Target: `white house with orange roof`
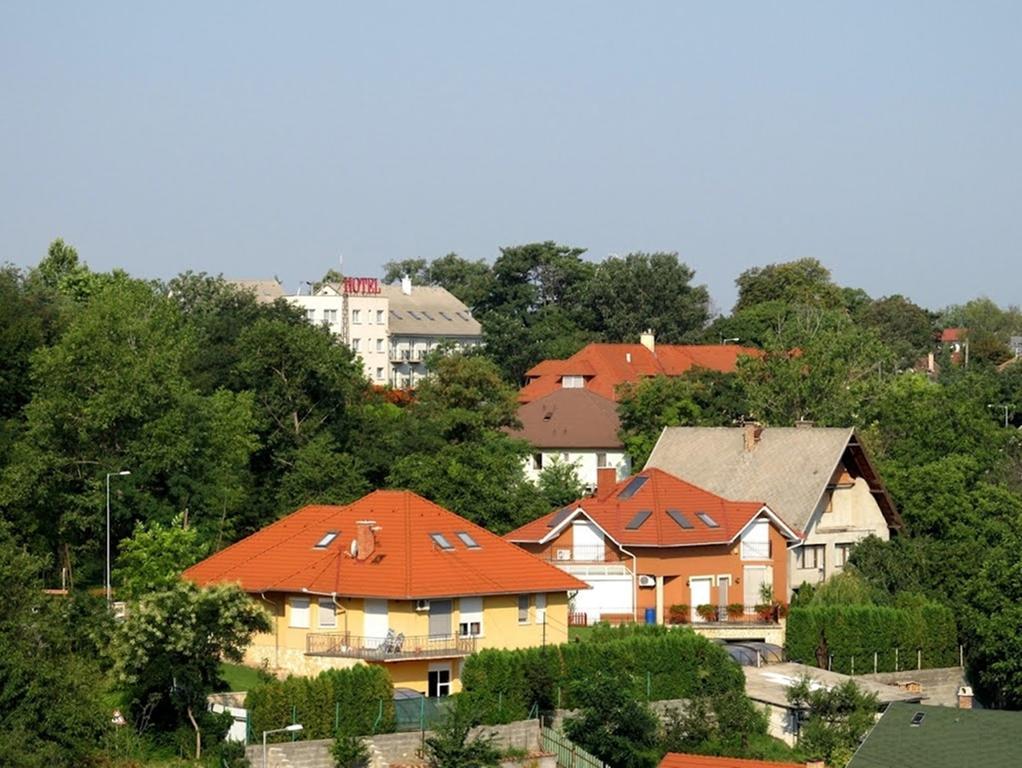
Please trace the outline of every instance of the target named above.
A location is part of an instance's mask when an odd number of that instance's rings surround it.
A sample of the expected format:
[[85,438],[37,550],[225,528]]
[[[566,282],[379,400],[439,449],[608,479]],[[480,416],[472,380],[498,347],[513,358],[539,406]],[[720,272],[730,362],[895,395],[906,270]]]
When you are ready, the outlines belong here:
[[459,691],[462,659],[483,648],[524,648],[567,641],[568,593],[586,588],[587,584],[448,510],[407,491],[376,491],[347,506],[307,506],[189,568],[183,577],[200,584],[234,582],[260,602],[272,613],[272,631],[256,636],[246,653],[246,661],[302,675],[362,663],[381,664],[388,670],[394,685],[417,690],[428,696],[442,696]]

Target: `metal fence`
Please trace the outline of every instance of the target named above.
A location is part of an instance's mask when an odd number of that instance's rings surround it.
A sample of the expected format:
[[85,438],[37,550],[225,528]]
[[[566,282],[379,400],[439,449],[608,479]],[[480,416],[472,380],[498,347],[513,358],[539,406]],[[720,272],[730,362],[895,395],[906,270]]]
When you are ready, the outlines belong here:
[[605,763],[576,745],[562,734],[548,727],[543,727],[541,731],[541,744],[544,751],[554,754],[559,768],[610,768]]

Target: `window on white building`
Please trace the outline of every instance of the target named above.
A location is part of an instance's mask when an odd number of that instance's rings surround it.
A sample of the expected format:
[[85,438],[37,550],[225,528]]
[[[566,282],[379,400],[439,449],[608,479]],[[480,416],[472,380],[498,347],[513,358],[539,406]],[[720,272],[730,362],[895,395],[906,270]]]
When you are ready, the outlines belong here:
[[585,384],[584,377],[579,375],[566,375],[562,377],[562,388],[584,388]]
[[335,309],[325,309],[324,312],[324,321],[328,324],[336,324],[337,320],[338,311]]
[[361,338],[353,338],[351,341],[351,349],[356,352],[360,352],[361,342]]
[[376,324],[384,324],[385,316],[384,310],[376,310]]
[[806,545],[801,548],[799,552],[799,568],[806,569],[813,569],[822,570],[825,565],[825,545]]
[[307,628],[310,626],[309,621],[309,599],[302,597],[293,597],[289,599],[290,615],[289,626],[295,628]]
[[742,536],[741,547],[741,560],[770,560],[770,549],[769,532],[770,524],[768,520],[761,519],[754,522],[745,532]]
[[308,322],[314,322],[316,313],[315,309],[307,308],[305,311],[305,317]]
[[459,636],[464,637],[480,637],[483,633],[483,624],[482,597],[467,597],[459,599]]
[[380,381],[384,380],[384,367],[377,367],[376,370],[376,377],[375,375],[376,380]]
[[328,598],[320,598],[318,602],[318,627],[336,627],[336,607],[332,600]]
[[533,453],[532,456],[532,469],[539,471],[543,469],[543,453]]
[[854,544],[852,543],[835,543],[834,568],[842,568],[847,564],[849,555]]
[[607,460],[607,453],[603,452],[599,452],[596,454],[597,464],[597,468],[604,468],[608,467]]
[[352,309],[351,312],[351,320],[353,324],[360,324],[361,322],[360,309]]
[[384,344],[385,344],[385,340],[379,337],[376,341],[376,352],[381,353],[385,351]]
[[520,595],[518,598],[518,624],[529,624],[529,612],[531,600],[531,595]]

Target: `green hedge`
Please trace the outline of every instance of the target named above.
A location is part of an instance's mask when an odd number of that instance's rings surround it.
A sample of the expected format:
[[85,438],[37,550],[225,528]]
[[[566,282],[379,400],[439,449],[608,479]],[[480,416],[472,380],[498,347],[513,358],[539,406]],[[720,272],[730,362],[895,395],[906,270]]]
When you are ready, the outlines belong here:
[[922,650],[922,666],[929,668],[956,666],[958,662],[957,630],[953,612],[945,606],[934,603],[926,603],[918,606],[902,608],[868,605],[794,607],[790,609],[786,631],[786,651],[788,659],[812,665],[827,666],[826,658],[817,659],[817,654],[833,656],[832,669],[846,674],[851,672],[853,656],[857,673],[872,672],[876,652],[878,672],[895,671],[895,649],[898,649],[898,669],[914,668],[917,664],[917,651]]
[[491,724],[523,719],[532,714],[535,706],[546,713],[558,706],[572,708],[572,685],[598,671],[611,671],[619,675],[621,685],[629,687],[634,697],[653,700],[687,698],[693,695],[744,690],[744,678],[739,667],[721,647],[686,628],[597,629],[587,641],[523,650],[484,650],[466,659],[462,671],[463,690],[485,722]]
[[[246,699],[246,707],[250,713],[251,732],[255,735],[296,722],[304,726],[303,739],[333,738],[335,734],[335,721],[348,732],[360,735],[392,731],[394,724],[393,686],[387,673],[381,666],[360,664],[350,668],[324,671],[315,678],[290,677],[282,681],[273,681],[250,692]],[[290,734],[282,734],[278,738],[290,738]]]

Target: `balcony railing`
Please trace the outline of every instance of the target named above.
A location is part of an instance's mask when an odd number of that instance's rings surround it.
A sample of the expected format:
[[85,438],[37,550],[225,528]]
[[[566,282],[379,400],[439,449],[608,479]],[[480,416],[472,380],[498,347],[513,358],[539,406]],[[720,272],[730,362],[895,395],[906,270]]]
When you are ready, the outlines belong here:
[[606,547],[602,545],[580,545],[572,547],[556,547],[548,551],[546,558],[552,562],[565,564],[570,563],[592,563],[615,562],[617,560],[608,560]]
[[366,660],[386,661],[421,658],[446,658],[471,655],[476,649],[475,638],[464,638],[452,635],[412,636],[390,633],[385,637],[368,637],[351,635],[346,633],[308,633],[306,643],[306,655],[365,659]]
[[704,624],[777,624],[787,613],[786,606],[778,604],[762,604],[752,605],[730,604],[725,606],[715,605],[689,606],[677,606],[668,611],[666,619],[671,624],[688,623],[697,625]]

